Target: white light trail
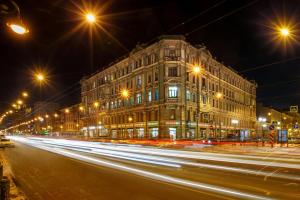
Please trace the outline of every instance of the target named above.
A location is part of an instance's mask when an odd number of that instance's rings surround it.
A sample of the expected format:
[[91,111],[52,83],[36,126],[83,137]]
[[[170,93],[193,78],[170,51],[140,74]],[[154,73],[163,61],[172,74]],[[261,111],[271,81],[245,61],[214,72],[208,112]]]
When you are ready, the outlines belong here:
[[[175,157],[187,159],[196,159],[203,160],[218,161],[236,163],[248,165],[255,165],[275,167],[279,167],[296,169],[300,169],[300,164],[289,163],[287,158],[284,163],[274,162],[275,161],[253,160],[236,158],[224,157],[225,155],[233,157],[234,156],[238,156],[242,158],[247,158],[247,156],[239,155],[218,154],[198,152],[190,152],[175,150],[158,149],[152,148],[133,147],[127,146],[120,146],[104,145],[100,143],[95,143],[78,141],[74,141],[58,139],[36,139],[34,140],[51,141],[56,143],[65,144],[70,144],[77,145],[83,147],[92,147],[100,149],[105,149],[119,151],[123,151],[127,152],[143,154],[156,155],[171,157]],[[259,159],[258,155],[255,159]]]
[[90,153],[103,156],[118,158],[146,163],[172,167],[181,167],[181,165],[192,166],[196,167],[207,168],[217,170],[231,171],[232,172],[249,174],[259,176],[271,177],[287,179],[293,180],[300,181],[300,177],[296,175],[280,174],[282,173],[265,172],[247,169],[244,169],[236,167],[230,167],[208,164],[197,163],[195,162],[185,161],[180,159],[176,159],[157,156],[141,155],[142,154],[128,153],[124,152],[100,149],[89,147],[84,150],[75,145],[69,145],[65,144],[59,145],[53,142],[44,142],[44,144],[49,144],[55,147],[63,148],[81,152]]
[[239,198],[245,199],[249,199],[266,200],[272,198],[268,198],[261,196],[251,194],[217,186],[215,186],[208,184],[200,183],[179,178],[163,175],[156,173],[138,169],[136,168],[130,167],[112,162],[107,161],[86,156],[71,152],[61,149],[47,147],[32,141],[15,139],[19,141],[41,149],[62,155],[71,158],[83,161],[90,163],[107,167],[119,170],[124,171],[140,176],[149,178],[155,180],[183,186],[201,190],[209,191],[211,192],[229,196]]
[[[140,154],[140,150],[138,153],[134,150],[129,152],[135,152],[133,153],[128,153],[128,149],[128,145],[116,145],[109,143],[106,145],[95,143],[79,141],[73,141],[60,139],[30,138],[29,141],[34,141],[49,145],[55,146],[61,148],[69,149],[83,152],[87,153],[91,153],[103,156],[111,157],[140,162],[165,166],[172,167],[181,167],[181,165],[191,166],[211,169],[216,170],[221,170],[233,172],[238,173],[242,173],[254,175],[259,176],[272,177],[293,180],[299,181],[300,177],[296,175],[269,172],[265,172],[258,170],[245,169],[237,167],[229,167],[211,164],[207,164],[189,161],[178,159],[168,158],[159,156],[153,152],[158,150],[153,148],[145,149],[152,152],[152,154],[148,155]],[[12,139],[19,139],[23,141],[28,140],[20,137],[12,137]],[[143,151],[144,147],[138,147]],[[159,149],[162,153],[165,150]],[[183,152],[186,153],[195,153],[193,152]],[[125,147],[127,151],[123,151]],[[114,147],[117,146],[118,150]],[[172,150],[166,150],[168,151],[174,151]],[[182,156],[178,158],[183,158]]]

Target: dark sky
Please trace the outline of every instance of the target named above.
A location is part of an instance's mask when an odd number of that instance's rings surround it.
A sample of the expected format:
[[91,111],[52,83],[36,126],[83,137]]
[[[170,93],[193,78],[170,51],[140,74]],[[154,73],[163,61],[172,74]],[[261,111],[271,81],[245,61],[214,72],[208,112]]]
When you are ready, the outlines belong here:
[[[57,101],[64,105],[79,102],[80,94],[79,81],[83,76],[91,73],[89,36],[87,26],[82,27],[72,34],[69,33],[82,22],[78,20],[80,11],[78,7],[83,7],[84,2],[89,2],[93,5],[97,5],[101,16],[101,25],[113,38],[102,29],[97,27],[93,35],[94,64],[93,71],[100,69],[127,53],[138,43],[146,43],[163,34],[187,34],[187,40],[193,44],[204,43],[211,52],[218,60],[240,72],[274,62],[290,59],[289,61],[242,73],[249,79],[255,79],[258,84],[257,99],[269,105],[281,108],[300,103],[300,59],[294,58],[300,55],[300,46],[297,40],[300,16],[300,4],[298,0],[193,0],[105,0],[94,1],[74,0],[15,0],[20,6],[23,21],[29,25],[30,31],[29,35],[25,37],[17,37],[10,33],[2,20],[0,32],[0,63],[1,71],[0,78],[1,102],[11,102],[17,98],[19,92],[25,89],[31,93],[31,102],[40,99]],[[285,46],[283,42],[270,40],[273,36],[272,23],[285,22],[294,25],[294,36]],[[33,84],[31,74],[37,67],[47,71],[49,76],[49,84],[42,87],[39,92],[39,87]],[[5,103],[2,103],[0,110],[5,109]],[[187,22],[183,25],[179,25],[183,22]]]

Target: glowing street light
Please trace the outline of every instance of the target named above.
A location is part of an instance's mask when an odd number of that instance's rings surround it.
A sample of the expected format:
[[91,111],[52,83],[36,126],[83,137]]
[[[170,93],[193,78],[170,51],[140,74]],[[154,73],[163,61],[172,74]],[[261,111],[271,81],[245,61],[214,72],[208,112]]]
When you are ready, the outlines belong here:
[[273,114],[270,112],[269,111],[268,116],[271,116]]
[[27,92],[23,92],[22,95],[24,97],[28,97],[28,93]]
[[124,98],[128,98],[129,94],[129,91],[127,89],[123,89],[121,93],[121,96]]
[[69,109],[65,109],[65,113],[67,114],[71,111]]
[[38,82],[43,82],[45,80],[45,76],[41,73],[37,73],[39,74],[36,74],[36,80],[40,81]]
[[93,104],[95,108],[99,107],[99,103],[98,102],[94,102],[94,104]]
[[22,105],[23,103],[23,101],[22,100],[18,100],[17,103],[18,105]]
[[23,35],[27,33],[29,33],[29,31],[24,25],[20,24],[12,23],[13,24],[7,23],[7,26],[15,33],[20,34],[18,35]]
[[201,70],[200,66],[197,65],[192,68],[192,69],[195,74],[199,74]]
[[279,31],[280,35],[284,37],[288,37],[290,35],[290,31],[287,27],[283,27],[279,29]]
[[95,22],[96,21],[96,17],[93,13],[89,12],[90,13],[87,13],[85,17],[87,22],[91,24]]
[[222,93],[218,92],[216,95],[216,96],[218,99],[222,98],[223,94],[222,96]]
[[82,106],[80,106],[79,109],[79,111],[82,111],[80,112],[84,111],[84,107]]
[[5,14],[9,16],[11,18],[13,15],[13,21],[9,21],[5,24],[15,33],[21,35],[23,35],[29,32],[28,28],[24,25],[21,18],[21,14],[19,6],[13,1],[11,0],[9,1],[8,2],[12,5],[2,5],[2,9],[3,8],[7,7],[8,8],[12,7],[13,9],[12,11],[6,10],[6,8],[4,12],[1,12],[0,10],[1,14]]

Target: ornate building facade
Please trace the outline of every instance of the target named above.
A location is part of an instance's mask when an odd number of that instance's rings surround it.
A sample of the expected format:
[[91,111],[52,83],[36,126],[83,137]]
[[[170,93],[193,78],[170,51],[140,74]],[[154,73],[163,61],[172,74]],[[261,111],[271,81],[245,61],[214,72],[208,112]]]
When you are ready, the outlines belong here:
[[81,80],[81,96],[84,112],[82,116],[83,124],[83,130],[86,136],[117,138],[159,138],[178,139],[225,138],[242,135],[247,136],[255,129],[256,113],[256,82],[246,80],[231,68],[225,66],[216,60],[204,46],[194,46],[187,42],[183,36],[162,36],[160,40],[148,46],[137,46],[128,56],[116,62],[105,69]]

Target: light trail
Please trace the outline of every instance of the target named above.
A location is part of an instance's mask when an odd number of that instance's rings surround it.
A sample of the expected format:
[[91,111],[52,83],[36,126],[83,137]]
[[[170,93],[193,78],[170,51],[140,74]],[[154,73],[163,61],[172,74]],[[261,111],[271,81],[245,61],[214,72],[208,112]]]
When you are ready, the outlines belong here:
[[[280,163],[272,161],[273,162],[269,162],[262,160],[254,160],[235,158],[222,157],[228,154],[221,154],[223,155],[209,153],[197,152],[190,152],[175,150],[158,149],[152,148],[137,147],[123,146],[122,147],[109,145],[105,145],[98,143],[91,144],[91,142],[74,141],[58,139],[35,139],[33,140],[45,141],[49,141],[62,144],[73,144],[83,147],[91,147],[101,149],[105,149],[119,151],[123,151],[127,152],[143,154],[156,155],[171,157],[175,157],[187,159],[195,159],[204,160],[217,161],[235,163],[250,165],[255,165],[275,167],[279,167],[295,169],[300,169],[300,164],[286,163],[288,160],[286,158],[284,163]],[[238,157],[248,158],[242,155]],[[255,159],[259,159],[258,155]],[[229,155],[232,156],[238,156],[236,155]]]
[[[245,169],[237,167],[229,167],[211,164],[207,164],[187,161],[181,159],[177,159],[151,155],[147,155],[112,150],[102,149],[97,146],[96,149],[93,144],[86,144],[84,145],[77,141],[76,142],[72,141],[45,139],[47,140],[36,139],[31,140],[53,147],[68,149],[73,151],[77,151],[87,153],[91,153],[97,155],[127,160],[134,161],[151,164],[177,168],[181,167],[181,165],[205,168],[216,170],[221,170],[238,173],[251,174],[251,175],[269,177],[286,179],[300,181],[300,177],[296,175],[283,174],[281,173],[265,172],[258,170]],[[78,143],[82,145],[78,145]]]
[[94,149],[91,147],[85,149],[85,150],[74,145],[59,145],[50,142],[46,142],[46,144],[56,147],[77,151],[86,153],[90,153],[98,155],[129,160],[165,166],[174,167],[180,167],[182,165],[205,168],[216,170],[221,170],[239,173],[251,174],[252,175],[268,177],[279,178],[293,180],[300,181],[300,177],[296,175],[292,175],[270,172],[265,172],[247,169],[244,169],[236,167],[229,167],[216,165],[199,163],[186,161],[178,159],[175,159],[157,156],[153,156],[145,155],[130,153],[99,149]]
[[145,177],[150,179],[187,187],[211,192],[220,194],[237,198],[248,199],[267,200],[272,198],[268,198],[261,196],[255,195],[226,188],[212,185],[203,183],[196,182],[183,179],[160,174],[143,170],[112,162],[94,158],[67,151],[66,150],[48,147],[42,145],[37,142],[31,141],[25,139],[13,138],[16,140],[41,149],[58,154],[71,158],[94,164],[111,168],[131,173],[140,176]]

